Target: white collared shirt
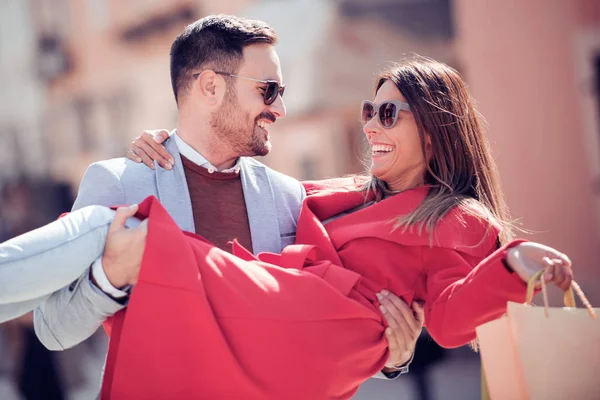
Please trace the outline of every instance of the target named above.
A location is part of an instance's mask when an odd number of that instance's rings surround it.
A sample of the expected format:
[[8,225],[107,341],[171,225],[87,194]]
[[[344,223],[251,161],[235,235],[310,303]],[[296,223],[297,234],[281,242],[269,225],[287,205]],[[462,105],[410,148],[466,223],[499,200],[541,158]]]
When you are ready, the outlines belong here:
[[[197,165],[207,169],[209,173],[212,173],[219,170],[213,165],[203,156],[186,143],[175,132],[172,136],[173,140],[174,139],[180,153],[182,155]],[[238,173],[240,169],[240,159],[238,158],[234,166],[230,168],[219,171],[225,173],[231,173],[233,172]]]

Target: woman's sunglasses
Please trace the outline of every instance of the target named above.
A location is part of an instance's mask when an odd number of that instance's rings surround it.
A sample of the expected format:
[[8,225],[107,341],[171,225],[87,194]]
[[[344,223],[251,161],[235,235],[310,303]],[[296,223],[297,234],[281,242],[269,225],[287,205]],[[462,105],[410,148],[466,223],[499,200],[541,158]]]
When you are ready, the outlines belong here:
[[[284,93],[285,89],[285,85],[280,85],[279,82],[272,80],[261,80],[240,76],[233,74],[222,72],[215,71],[216,74],[248,80],[265,84],[268,85],[264,88],[263,99],[265,105],[271,105],[276,100],[278,95],[282,97]],[[201,73],[193,74],[194,79],[198,79],[197,78]]]
[[386,129],[391,129],[396,124],[399,112],[402,110],[407,111],[411,111],[409,104],[398,101],[385,101],[378,105],[370,101],[363,101],[361,107],[361,121],[363,125],[367,124],[371,119],[378,115],[381,126]]

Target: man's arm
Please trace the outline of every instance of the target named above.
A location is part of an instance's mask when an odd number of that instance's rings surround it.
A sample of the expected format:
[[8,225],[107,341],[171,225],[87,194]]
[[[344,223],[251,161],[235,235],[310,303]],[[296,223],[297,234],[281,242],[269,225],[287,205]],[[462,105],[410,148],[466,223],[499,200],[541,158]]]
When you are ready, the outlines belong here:
[[[39,339],[49,350],[62,350],[72,347],[90,337],[98,328],[106,318],[114,314],[124,307],[127,299],[115,300],[109,296],[92,283],[89,267],[81,277],[69,286],[55,293],[37,308],[34,313],[34,328]],[[97,205],[112,206],[124,203],[124,192],[118,176],[108,168],[100,164],[92,164],[86,172],[80,186],[78,195],[72,210],[74,210],[90,205]]]

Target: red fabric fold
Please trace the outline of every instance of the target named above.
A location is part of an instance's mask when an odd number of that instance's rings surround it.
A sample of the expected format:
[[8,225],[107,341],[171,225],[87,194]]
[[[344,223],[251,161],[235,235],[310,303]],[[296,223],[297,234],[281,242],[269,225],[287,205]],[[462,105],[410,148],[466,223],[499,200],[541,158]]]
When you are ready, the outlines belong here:
[[[362,204],[366,196],[356,191],[315,190],[303,205],[297,227],[297,245],[287,247],[282,254],[262,254],[255,256],[234,241],[233,246],[235,256],[220,250],[197,235],[180,231],[156,198],[147,198],[140,206],[139,217],[149,217],[148,236],[138,283],[134,289],[127,308],[108,320],[104,325],[111,336],[102,395],[103,399],[142,398],[295,399],[348,399],[355,393],[359,385],[381,369],[388,356],[384,333],[385,325],[375,297],[376,292],[387,289],[399,295],[409,304],[415,299],[427,301],[427,325],[453,328],[442,338],[453,345],[465,344],[474,337],[475,325],[504,312],[500,299],[524,296],[525,289],[502,265],[501,256],[489,256],[495,249],[496,229],[485,221],[456,212],[448,215],[433,245],[425,232],[393,230],[393,218],[415,209],[426,196],[428,188],[419,188],[395,196],[322,226],[320,221]],[[489,285],[502,281],[500,290],[489,290]],[[468,233],[464,233],[464,221],[468,222]]]
[[[339,291],[349,291],[359,275],[350,271],[333,272],[331,262],[323,260],[304,268],[286,268],[257,261],[246,261],[222,251],[193,235],[181,233],[156,199],[147,199],[140,207],[140,217],[149,216],[149,230],[139,281],[132,293],[128,307],[106,322],[111,337],[102,394],[102,399],[143,398],[169,398],[294,399],[351,398],[360,383],[380,370],[388,353],[383,338],[383,322],[374,307],[368,308]],[[310,255],[311,250],[307,245],[299,254]],[[292,251],[288,260],[295,261]]]

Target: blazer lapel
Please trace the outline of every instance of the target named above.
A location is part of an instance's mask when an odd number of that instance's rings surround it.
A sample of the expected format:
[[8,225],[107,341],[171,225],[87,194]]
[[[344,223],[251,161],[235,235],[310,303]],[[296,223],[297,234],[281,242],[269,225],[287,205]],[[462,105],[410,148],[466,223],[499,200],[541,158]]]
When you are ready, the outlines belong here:
[[248,216],[254,254],[261,252],[273,252],[278,253],[281,249],[281,241],[278,216],[272,188],[265,167],[261,165],[253,164],[243,157],[241,159],[241,175],[242,185]]
[[161,167],[155,162],[156,172],[156,180],[158,196],[161,203],[179,227],[183,230],[191,232],[195,232],[195,228],[192,207],[184,169],[176,142],[172,139],[168,139],[165,144],[165,148],[173,157],[175,165],[172,170],[166,170]]

